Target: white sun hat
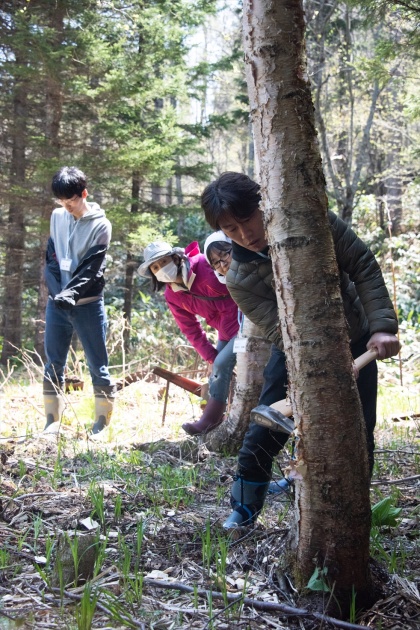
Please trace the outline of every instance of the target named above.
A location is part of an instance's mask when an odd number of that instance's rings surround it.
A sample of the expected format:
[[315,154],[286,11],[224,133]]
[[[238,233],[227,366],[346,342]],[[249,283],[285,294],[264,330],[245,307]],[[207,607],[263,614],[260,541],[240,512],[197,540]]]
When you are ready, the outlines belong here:
[[230,243],[232,242],[230,238],[225,235],[223,231],[220,230],[215,232],[208,236],[205,242],[204,247],[204,254],[206,259],[209,264],[211,264],[207,254],[207,250],[210,244],[214,242],[225,242]]
[[140,266],[138,270],[139,275],[146,277],[152,277],[152,273],[149,268],[152,263],[155,262],[164,257],[172,254],[173,248],[172,246],[165,242],[153,242],[145,248],[143,253],[144,261]]

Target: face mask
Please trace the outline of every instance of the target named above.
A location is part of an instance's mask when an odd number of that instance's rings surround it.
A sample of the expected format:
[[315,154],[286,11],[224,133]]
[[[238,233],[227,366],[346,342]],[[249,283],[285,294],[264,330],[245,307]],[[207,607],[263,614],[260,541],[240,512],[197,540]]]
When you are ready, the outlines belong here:
[[166,265],[160,269],[155,273],[157,280],[161,282],[168,283],[175,282],[179,273],[178,268],[172,260],[171,262]]

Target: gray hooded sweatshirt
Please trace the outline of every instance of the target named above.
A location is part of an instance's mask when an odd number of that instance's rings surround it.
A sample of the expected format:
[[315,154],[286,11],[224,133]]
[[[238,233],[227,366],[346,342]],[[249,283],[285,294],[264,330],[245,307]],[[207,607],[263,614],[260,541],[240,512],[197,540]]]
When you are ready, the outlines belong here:
[[[76,220],[65,208],[56,208],[51,215],[50,234],[46,255],[46,267],[45,274],[50,296],[59,308],[70,308],[76,304],[80,304],[101,296],[104,284],[105,257],[111,237],[112,227],[104,212],[97,203],[88,203],[89,209],[81,218]],[[68,268],[62,269],[62,262],[66,258],[68,262]]]

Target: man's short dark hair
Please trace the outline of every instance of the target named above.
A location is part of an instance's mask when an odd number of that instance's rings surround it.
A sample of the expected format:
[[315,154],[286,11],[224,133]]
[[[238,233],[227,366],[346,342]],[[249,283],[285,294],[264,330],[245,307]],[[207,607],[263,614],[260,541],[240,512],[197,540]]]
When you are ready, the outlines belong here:
[[215,180],[206,187],[201,196],[201,205],[205,215],[206,220],[214,230],[220,230],[220,222],[225,218],[232,217],[239,221],[243,221],[251,216],[259,205],[261,199],[260,186],[246,175],[241,173],[233,172],[224,172],[219,178]]
[[87,180],[85,174],[81,170],[76,167],[72,167],[64,166],[54,174],[52,181],[52,189],[54,196],[58,199],[70,199],[76,195],[81,197],[83,190],[85,190],[87,184]]

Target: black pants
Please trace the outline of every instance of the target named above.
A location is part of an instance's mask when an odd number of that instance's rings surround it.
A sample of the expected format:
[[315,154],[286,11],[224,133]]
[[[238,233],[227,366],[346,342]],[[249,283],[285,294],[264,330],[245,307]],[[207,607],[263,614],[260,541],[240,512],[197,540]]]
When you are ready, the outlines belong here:
[[[271,479],[273,460],[284,446],[288,439],[288,435],[280,432],[275,432],[251,422],[249,429],[244,438],[243,444],[239,452],[237,475],[247,480],[263,482]],[[357,382],[358,389],[364,416],[367,435],[369,466],[372,474],[374,459],[374,430],[376,423],[377,380],[377,366],[375,360],[361,370]],[[270,358],[264,370],[264,384],[258,404],[269,405],[286,397],[287,385],[287,375],[285,354],[273,345]],[[365,352],[370,335],[366,336],[351,346],[353,358],[358,357]]]

